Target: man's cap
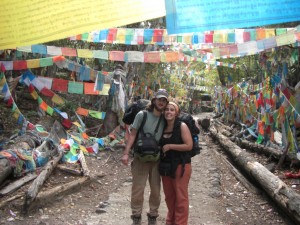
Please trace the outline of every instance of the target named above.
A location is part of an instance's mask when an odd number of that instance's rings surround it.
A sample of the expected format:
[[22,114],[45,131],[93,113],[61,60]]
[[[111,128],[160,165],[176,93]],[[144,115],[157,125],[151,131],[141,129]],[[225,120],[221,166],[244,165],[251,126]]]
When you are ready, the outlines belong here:
[[155,97],[156,98],[164,98],[168,99],[168,92],[164,89],[160,89],[156,92]]

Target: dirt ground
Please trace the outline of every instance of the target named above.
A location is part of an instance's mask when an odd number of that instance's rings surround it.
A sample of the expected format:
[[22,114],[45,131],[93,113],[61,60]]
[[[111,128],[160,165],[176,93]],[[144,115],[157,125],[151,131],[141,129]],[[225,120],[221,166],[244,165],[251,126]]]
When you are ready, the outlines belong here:
[[[120,225],[131,224],[130,215],[130,197],[131,181],[130,168],[121,164],[120,159],[122,155],[122,150],[111,150],[101,152],[96,156],[86,156],[87,163],[93,177],[91,181],[65,195],[56,197],[45,202],[34,204],[26,217],[20,213],[24,200],[21,198],[13,201],[0,211],[0,224],[23,225],[23,224],[38,225]],[[292,221],[271,202],[263,192],[253,193],[242,185],[233,175],[226,164],[219,157],[226,157],[217,143],[214,143],[208,133],[201,131],[200,138],[200,144],[202,148],[201,154],[194,157],[192,161],[193,172],[189,187],[190,207],[189,225],[215,225],[264,224],[277,225],[282,224],[293,225]],[[77,176],[56,169],[44,186],[43,191],[73,180],[79,180]],[[162,199],[158,224],[165,224],[165,218],[167,211],[162,191]],[[148,207],[147,201],[149,193],[148,187],[145,193],[143,224],[147,224],[146,214]],[[27,190],[28,185],[24,185],[14,196]]]

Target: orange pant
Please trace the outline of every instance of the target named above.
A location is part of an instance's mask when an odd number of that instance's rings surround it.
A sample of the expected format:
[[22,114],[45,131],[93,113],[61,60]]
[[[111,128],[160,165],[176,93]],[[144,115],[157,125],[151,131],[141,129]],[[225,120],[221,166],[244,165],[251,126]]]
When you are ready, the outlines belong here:
[[189,181],[191,176],[192,168],[190,163],[185,165],[185,172],[181,178],[182,166],[183,165],[179,165],[176,171],[176,179],[166,176],[162,176],[162,181],[165,198],[166,203],[168,210],[166,221],[166,224],[175,225],[187,225],[188,223],[189,208],[188,187]]

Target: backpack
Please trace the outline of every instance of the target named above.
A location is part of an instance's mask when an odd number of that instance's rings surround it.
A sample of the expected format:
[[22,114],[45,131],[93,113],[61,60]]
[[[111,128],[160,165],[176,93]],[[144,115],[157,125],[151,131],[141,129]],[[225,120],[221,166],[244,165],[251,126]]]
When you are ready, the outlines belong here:
[[[155,138],[155,135],[158,131],[159,125],[161,121],[163,116],[160,116],[160,117],[156,125],[155,130],[153,135],[150,133],[145,133],[143,129],[145,123],[147,118],[147,112],[143,110],[143,119],[141,124],[140,127],[137,132],[137,136],[134,145],[134,153],[140,161],[145,162],[155,162],[159,160],[160,156],[160,149],[158,143]],[[138,134],[140,133],[141,135]]]
[[189,152],[190,156],[190,157],[194,157],[196,155],[200,154],[200,150],[201,148],[198,141],[199,139],[198,135],[200,132],[199,128],[196,125],[194,118],[190,114],[181,112],[179,116],[178,115],[179,120],[185,123],[188,127],[192,135],[193,143],[193,147],[191,151]]
[[145,109],[147,105],[150,101],[145,99],[141,99],[133,103],[126,108],[124,115],[122,119],[122,121],[126,124],[132,124],[134,120],[134,119],[138,112]]

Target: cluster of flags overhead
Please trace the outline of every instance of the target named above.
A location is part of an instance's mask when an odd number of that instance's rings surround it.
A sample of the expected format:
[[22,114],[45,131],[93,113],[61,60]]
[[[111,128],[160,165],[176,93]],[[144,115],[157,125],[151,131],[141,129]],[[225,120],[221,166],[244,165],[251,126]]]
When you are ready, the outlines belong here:
[[[104,84],[104,79],[96,79],[96,83],[82,82],[77,82],[69,80],[54,78],[36,76],[32,73],[30,71],[26,71],[26,72],[22,74],[22,82],[26,83],[28,86],[31,84],[36,88],[44,95],[50,97],[57,99],[56,94],[52,91],[57,91],[62,92],[78,94],[95,95],[108,95],[108,91],[110,87],[110,84]],[[98,88],[101,89],[101,90],[96,89]]]
[[251,41],[256,41],[280,35],[286,34],[295,29],[296,28],[272,28],[264,29],[266,28],[248,29],[233,29],[198,32],[188,33],[177,35],[168,35],[166,29],[151,29],[129,28],[112,28],[89,32],[70,37],[69,40],[78,40],[90,42],[115,44],[138,45],[144,44],[163,45],[170,45],[178,43],[189,44],[191,45],[219,43],[226,44],[234,44],[243,43]]
[[[152,51],[148,52],[132,51],[109,51],[101,50],[79,49],[73,49],[72,54],[61,50],[62,48],[53,46],[37,45],[32,45],[34,46],[29,46],[17,48],[18,51],[23,52],[29,52],[43,54],[48,55],[57,54],[65,56],[75,56],[79,58],[97,58],[102,60],[106,60],[128,62],[160,63],[179,62],[184,62],[195,61],[213,64],[217,66],[226,66],[230,67],[235,68],[235,64],[226,63],[214,62],[214,57],[212,53],[207,53],[201,56],[191,56],[183,54],[181,50],[169,51]],[[70,70],[75,70],[76,63],[68,60],[64,60],[56,63],[57,66],[61,65],[65,68],[67,68]],[[86,73],[91,73],[90,77],[95,77],[95,74],[97,71],[84,67],[79,64],[81,70],[77,72]],[[18,69],[24,69],[26,66],[26,60],[22,62],[23,67],[14,67]],[[7,68],[13,68],[13,62],[11,61]],[[0,62],[4,63],[8,64],[8,61],[0,61]],[[101,72],[105,75],[105,72]],[[55,51],[52,49],[56,49]]]
[[5,70],[24,70],[37,68],[42,67],[53,66],[54,64],[61,68],[67,69],[67,70],[78,73],[79,75],[78,79],[83,81],[86,80],[90,81],[90,80],[94,81],[98,79],[102,81],[104,80],[104,76],[105,76],[111,73],[104,71],[99,71],[92,69],[86,65],[82,65],[78,63],[64,58],[64,56],[55,56],[53,57],[42,58],[36,59],[26,60],[4,61],[0,61],[0,66],[4,66]]
[[[283,28],[277,29],[269,29],[237,30],[234,34],[234,41],[228,42],[230,35],[224,31],[220,32],[214,31],[207,33],[204,42],[174,42],[172,47],[173,51],[167,51],[163,52],[159,51],[142,52],[138,51],[111,51],[82,49],[75,49],[51,46],[39,45],[35,45],[17,48],[18,51],[22,51],[50,55],[75,56],[81,58],[96,58],[106,60],[129,62],[143,62],[147,63],[174,62],[199,61],[200,62],[209,63],[218,59],[223,58],[239,57],[248,55],[252,55],[270,49],[286,45],[295,44],[300,41],[300,26],[290,29]],[[186,55],[181,51],[192,50],[190,49],[205,50],[194,56],[190,56]],[[19,68],[26,67],[25,63],[18,62],[16,66]],[[231,65],[215,63],[216,66],[226,66],[234,68],[235,66]],[[51,64],[48,59],[48,64]],[[223,38],[216,38],[221,36]]]

